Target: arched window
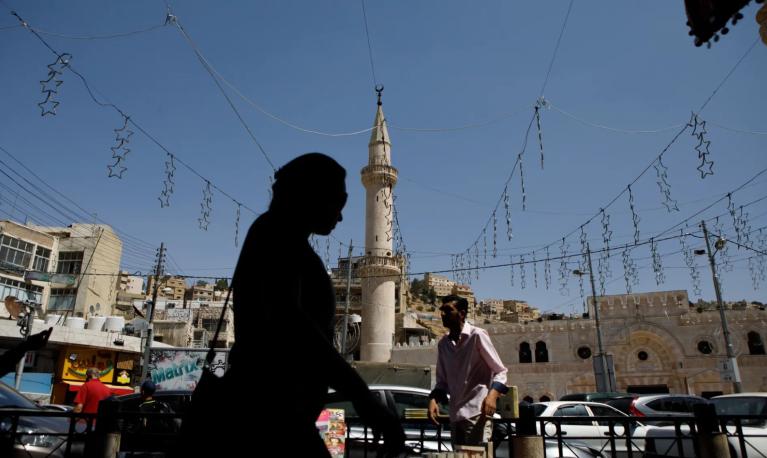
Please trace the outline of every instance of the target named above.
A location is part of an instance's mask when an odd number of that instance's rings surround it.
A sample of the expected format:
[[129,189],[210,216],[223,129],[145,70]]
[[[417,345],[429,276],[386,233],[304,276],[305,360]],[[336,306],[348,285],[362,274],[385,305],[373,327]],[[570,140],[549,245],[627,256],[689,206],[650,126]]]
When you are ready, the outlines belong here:
[[759,333],[754,331],[752,331],[747,334],[749,351],[750,355],[765,355],[765,349],[763,341]]
[[548,351],[546,345],[546,343],[542,341],[537,341],[535,349],[535,358],[536,362],[548,362],[549,360]]
[[526,342],[521,342],[519,350],[519,363],[532,363],[532,354],[530,344]]

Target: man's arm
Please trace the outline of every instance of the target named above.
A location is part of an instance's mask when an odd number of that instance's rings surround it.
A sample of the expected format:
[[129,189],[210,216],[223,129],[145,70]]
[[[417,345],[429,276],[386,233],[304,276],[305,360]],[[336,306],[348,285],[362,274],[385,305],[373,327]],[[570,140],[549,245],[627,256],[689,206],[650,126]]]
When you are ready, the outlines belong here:
[[0,355],[0,377],[1,377],[14,370],[19,361],[27,351],[32,351],[37,350],[45,346],[51,333],[54,328],[49,328],[49,329],[36,334],[30,335],[27,339],[23,340],[13,348]]
[[434,388],[429,395],[430,399],[429,403],[428,412],[429,419],[435,424],[439,424],[438,418],[439,414],[439,402],[448,402],[448,387],[447,378],[445,372],[445,363],[444,361],[445,353],[441,351],[441,346],[438,346],[438,357],[436,373],[436,383]]
[[508,387],[506,386],[507,376],[507,369],[503,364],[496,350],[495,349],[489,336],[485,331],[479,331],[479,341],[477,350],[484,361],[493,373],[493,379],[487,396],[483,401],[481,409],[483,414],[487,416],[491,416],[495,413],[497,404],[497,399],[502,395],[508,392]]
[[73,413],[78,413],[82,412],[87,395],[87,388],[86,384],[80,385],[80,387],[74,400],[75,405],[73,409]]

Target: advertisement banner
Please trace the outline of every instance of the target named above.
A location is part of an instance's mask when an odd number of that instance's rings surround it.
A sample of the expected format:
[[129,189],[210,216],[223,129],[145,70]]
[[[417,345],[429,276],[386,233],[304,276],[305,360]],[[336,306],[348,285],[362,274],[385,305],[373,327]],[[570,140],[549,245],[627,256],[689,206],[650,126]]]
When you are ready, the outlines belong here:
[[61,366],[60,380],[84,382],[86,379],[86,373],[87,369],[93,367],[99,369],[99,379],[104,383],[112,383],[114,378],[115,352],[99,350],[69,347],[63,356],[63,363]]
[[[208,349],[185,349],[151,349],[148,373],[159,390],[193,390],[201,376],[201,372]],[[228,364],[228,349],[221,349],[216,352],[211,368],[216,375],[221,376],[226,371]]]

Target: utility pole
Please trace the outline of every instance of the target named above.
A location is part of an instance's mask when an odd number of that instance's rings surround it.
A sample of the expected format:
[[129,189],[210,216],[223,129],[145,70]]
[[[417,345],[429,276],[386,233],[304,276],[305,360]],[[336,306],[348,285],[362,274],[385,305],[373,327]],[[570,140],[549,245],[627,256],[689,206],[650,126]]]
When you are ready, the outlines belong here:
[[[709,239],[709,235],[704,220],[701,224],[706,244],[707,253],[712,274],[715,292],[720,315],[721,322],[725,343],[726,353],[733,371],[733,389],[735,393],[742,393],[742,388],[741,377],[731,341],[725,310],[721,295],[719,280],[714,257],[715,252],[712,252]],[[717,251],[724,246],[725,240],[720,238],[714,245]]]
[[[602,392],[616,392],[611,373],[614,372],[612,362],[604,350],[603,340],[601,331],[599,311],[599,301],[596,292],[590,248],[588,243],[586,243],[586,251],[589,273],[594,309],[594,315],[596,328],[598,352],[597,356],[598,360],[594,360],[595,379],[597,384],[597,391]],[[584,271],[576,270],[572,272],[577,275],[584,275]],[[598,365],[602,367],[598,371]]]
[[348,326],[350,303],[351,288],[352,268],[352,256],[353,242],[351,239],[350,241],[348,253],[346,296],[343,330],[341,348],[341,355],[347,360],[347,353],[346,348],[347,342]]
[[164,268],[164,264],[165,250],[164,243],[161,243],[158,253],[154,279],[151,303],[147,305],[147,313],[146,318],[148,322],[142,366],[141,379],[142,384],[148,375],[148,368],[150,357],[151,346],[153,339],[153,324],[152,322],[158,294],[160,282],[160,278],[163,274]]

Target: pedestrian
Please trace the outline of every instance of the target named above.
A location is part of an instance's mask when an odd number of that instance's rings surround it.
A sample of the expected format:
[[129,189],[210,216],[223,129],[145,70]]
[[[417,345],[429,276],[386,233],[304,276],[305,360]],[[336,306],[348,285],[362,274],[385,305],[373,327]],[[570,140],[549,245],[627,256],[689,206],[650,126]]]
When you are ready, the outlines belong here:
[[97,414],[99,402],[107,398],[112,395],[111,390],[99,380],[100,372],[98,368],[88,368],[86,371],[86,382],[80,388],[74,400],[75,405],[73,411],[76,413]]
[[[285,456],[330,457],[328,451],[318,432],[315,423],[326,402],[329,387],[344,395],[354,406],[362,421],[383,435],[385,450],[395,452],[403,449],[405,436],[398,419],[372,394],[363,380],[332,345],[336,307],[334,290],[325,265],[310,245],[309,237],[313,235],[328,236],[342,218],[342,210],[346,203],[345,169],[330,157],[320,153],[308,153],[293,159],[275,172],[270,207],[252,224],[244,241],[234,274],[232,284],[235,342],[230,352],[230,367],[225,376],[226,389],[220,391],[221,419],[242,418],[241,409],[250,409],[249,418],[260,417],[266,420],[267,430],[262,433],[272,447],[278,446]],[[214,432],[215,443],[235,443],[254,435],[254,423],[247,421],[222,421],[226,426],[221,438]]]
[[492,436],[492,417],[496,410],[497,398],[509,391],[506,385],[507,371],[493,345],[487,332],[466,322],[468,310],[468,300],[452,294],[444,297],[440,308],[443,324],[450,332],[438,342],[438,356],[436,378],[436,384],[430,395],[429,417],[433,422],[438,423],[439,407],[437,402],[449,402],[449,413],[453,445],[485,445]]
[[142,418],[141,425],[143,431],[153,434],[173,433],[177,431],[177,423],[175,418],[169,416],[174,413],[173,409],[166,403],[160,400],[155,399],[156,385],[152,380],[147,379],[142,384],[140,388],[141,403],[139,405],[139,411],[143,413],[160,414],[169,414],[162,417],[155,416]]

